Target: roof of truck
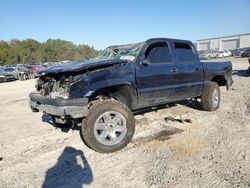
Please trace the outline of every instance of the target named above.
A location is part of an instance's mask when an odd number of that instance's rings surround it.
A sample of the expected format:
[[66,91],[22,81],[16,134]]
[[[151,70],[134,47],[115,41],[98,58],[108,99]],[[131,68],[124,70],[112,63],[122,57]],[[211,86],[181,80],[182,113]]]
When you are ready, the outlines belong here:
[[181,42],[190,43],[188,44],[192,43],[191,41],[179,39],[165,38],[151,38],[147,40],[142,42],[134,43],[126,44],[118,45],[114,45],[107,47],[110,48],[128,48],[138,45],[146,43],[150,43],[154,42],[165,41],[177,42]]
[[170,41],[180,42],[184,42],[191,43],[191,41],[187,40],[180,39],[166,38],[151,38],[146,41],[147,43],[150,42],[154,42],[155,40],[155,42],[163,40]]

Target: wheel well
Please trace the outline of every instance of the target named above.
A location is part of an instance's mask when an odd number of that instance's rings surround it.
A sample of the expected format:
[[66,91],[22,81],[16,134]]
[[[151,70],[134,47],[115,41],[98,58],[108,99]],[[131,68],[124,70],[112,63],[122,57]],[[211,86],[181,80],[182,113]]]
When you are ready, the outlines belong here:
[[224,76],[222,75],[217,75],[219,76],[215,76],[211,81],[218,83],[219,86],[225,86],[227,82]]
[[113,98],[123,103],[129,107],[130,108],[132,108],[134,104],[134,100],[136,96],[133,91],[135,90],[131,86],[127,84],[122,84],[124,85],[117,85],[104,88],[100,89],[96,91],[91,95],[90,100],[93,100],[99,96],[110,97],[108,98]]

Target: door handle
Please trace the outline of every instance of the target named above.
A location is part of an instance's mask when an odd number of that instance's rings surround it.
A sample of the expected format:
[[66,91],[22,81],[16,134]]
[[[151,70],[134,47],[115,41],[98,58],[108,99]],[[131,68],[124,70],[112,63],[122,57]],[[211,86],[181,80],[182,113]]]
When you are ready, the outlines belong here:
[[172,73],[177,73],[178,71],[178,69],[174,68],[172,69],[171,70]]

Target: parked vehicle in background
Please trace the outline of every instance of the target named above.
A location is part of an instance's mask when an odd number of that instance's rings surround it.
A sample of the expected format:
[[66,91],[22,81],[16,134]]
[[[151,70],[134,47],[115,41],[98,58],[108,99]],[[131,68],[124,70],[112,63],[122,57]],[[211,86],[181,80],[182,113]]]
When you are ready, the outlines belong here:
[[10,74],[17,80],[24,80],[29,79],[29,76],[31,73],[29,70],[24,67],[7,67],[9,68],[4,68],[4,71],[9,74]]
[[32,74],[33,74],[32,71],[24,67],[16,67],[17,70],[19,75],[19,79],[21,80],[25,80],[30,79]]
[[40,65],[33,65],[32,67],[32,71],[35,76],[36,79],[38,77],[41,76],[42,71],[46,69],[44,66]]
[[223,51],[219,51],[218,53],[218,57],[221,57],[219,58],[223,57],[227,57],[231,56],[231,52],[229,50],[225,50]]
[[3,69],[0,69],[0,82],[3,82],[15,80],[15,79],[12,74],[9,73],[4,71]]
[[225,50],[226,53],[230,56],[232,56],[232,54],[230,50]]
[[24,67],[27,69],[32,71],[32,69],[33,65],[31,64],[23,64],[23,68]]
[[244,48],[238,48],[235,53],[235,56],[240,57],[241,53],[246,49]]
[[231,54],[231,56],[239,56],[241,52],[242,49],[238,48],[236,49],[230,50]]
[[250,48],[248,48],[244,49],[240,54],[240,57],[250,57]]
[[23,64],[22,67],[27,68],[25,69],[29,70],[29,79],[31,79],[35,78],[35,76],[32,70],[33,65],[31,64]]
[[98,152],[107,153],[113,152],[124,148],[131,140],[133,136],[135,128],[135,120],[133,115],[133,111],[181,100],[185,99],[200,98],[203,110],[210,111],[214,111],[218,109],[220,104],[220,86],[226,86],[227,90],[232,84],[232,64],[230,61],[224,62],[201,62],[193,44],[189,41],[184,40],[160,38],[155,38],[137,44],[119,45],[109,47],[101,52],[94,60],[82,62],[74,62],[50,67],[44,70],[43,74],[37,81],[36,87],[37,91],[30,93],[30,106],[33,111],[42,111],[50,115],[55,125],[73,122],[81,127],[81,135],[86,145]]
[[205,52],[204,52],[199,55],[200,59],[207,59],[218,58],[218,51],[214,50],[209,51]]
[[19,75],[17,71],[14,67],[6,67],[8,68],[4,68],[4,71],[9,74],[11,74],[14,78],[14,79],[18,80],[19,79]]
[[231,56],[235,56],[235,54],[237,50],[238,49],[236,49],[228,50],[231,52]]
[[201,52],[197,53],[200,59],[203,60],[207,59],[205,53],[207,52],[202,51],[204,52]]

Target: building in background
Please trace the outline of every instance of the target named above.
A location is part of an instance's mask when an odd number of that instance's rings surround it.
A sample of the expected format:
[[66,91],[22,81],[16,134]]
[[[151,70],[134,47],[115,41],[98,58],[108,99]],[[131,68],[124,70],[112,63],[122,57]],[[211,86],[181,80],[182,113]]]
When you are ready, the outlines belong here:
[[213,38],[204,39],[200,40],[197,40],[197,49],[198,51],[215,50],[230,50],[238,48],[241,48],[250,47],[250,33],[247,34],[235,35],[223,37]]

